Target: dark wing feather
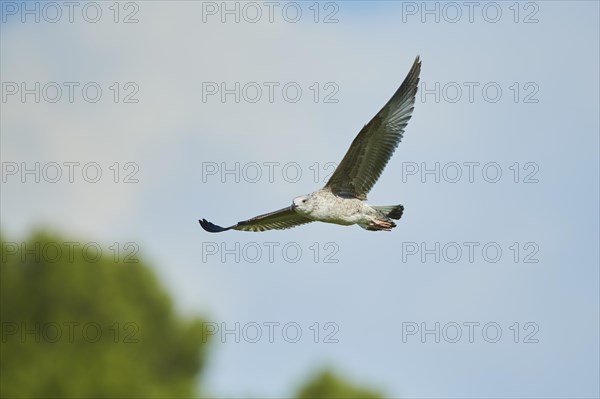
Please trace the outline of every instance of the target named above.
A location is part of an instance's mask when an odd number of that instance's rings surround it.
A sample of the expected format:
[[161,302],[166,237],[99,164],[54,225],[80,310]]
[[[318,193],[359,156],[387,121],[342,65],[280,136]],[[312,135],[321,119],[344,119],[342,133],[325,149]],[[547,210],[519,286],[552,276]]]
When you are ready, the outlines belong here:
[[248,220],[239,222],[235,225],[226,228],[219,226],[207,221],[206,219],[198,220],[203,229],[209,232],[213,233],[225,231],[232,229],[234,230],[258,232],[275,229],[280,230],[291,228],[300,225],[311,222],[313,220],[303,217],[290,207],[286,207],[277,211],[257,216]]
[[405,128],[413,112],[421,65],[419,57],[417,57],[410,71],[400,87],[388,102],[370,122],[364,126],[352,143],[349,149],[324,188],[330,188],[336,195],[351,196],[364,200],[369,192],[380,176],[402,138]]

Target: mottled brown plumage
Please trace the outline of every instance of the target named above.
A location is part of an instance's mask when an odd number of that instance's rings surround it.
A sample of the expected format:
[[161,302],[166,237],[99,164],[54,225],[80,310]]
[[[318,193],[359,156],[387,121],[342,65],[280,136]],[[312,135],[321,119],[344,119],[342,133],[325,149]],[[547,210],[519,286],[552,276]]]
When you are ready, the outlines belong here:
[[225,228],[212,224],[205,219],[199,220],[202,227],[208,232],[220,232],[232,229],[244,231],[262,231],[274,229],[287,229],[314,221],[346,225],[357,224],[361,227],[370,231],[389,230],[397,226],[391,219],[400,219],[404,209],[403,205],[385,206],[372,206],[365,203],[368,193],[377,181],[401,140],[405,129],[413,112],[421,68],[421,63],[418,56],[400,87],[386,104],[358,134],[326,185],[322,189],[305,196],[295,198],[291,206],[247,220]]

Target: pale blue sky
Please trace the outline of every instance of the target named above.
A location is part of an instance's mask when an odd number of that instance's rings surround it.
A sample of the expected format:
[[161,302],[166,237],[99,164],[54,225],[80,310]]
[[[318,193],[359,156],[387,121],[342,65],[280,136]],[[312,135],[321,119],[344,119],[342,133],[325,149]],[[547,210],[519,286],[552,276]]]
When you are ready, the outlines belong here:
[[[303,329],[303,338],[295,345],[277,337],[273,343],[228,342],[215,344],[203,383],[210,393],[226,396],[254,395],[278,397],[286,394],[313,368],[330,364],[352,378],[381,387],[388,396],[419,397],[597,397],[599,393],[599,256],[599,41],[598,2],[521,2],[516,24],[514,2],[500,3],[501,17],[497,23],[487,22],[478,8],[455,23],[447,21],[455,14],[440,14],[439,24],[429,15],[423,24],[419,2],[338,2],[335,24],[313,23],[312,2],[302,3],[303,16],[298,24],[288,23],[275,12],[274,21],[223,23],[209,15],[202,23],[202,4],[190,2],[137,2],[136,24],[115,23],[108,3],[102,3],[104,17],[94,25],[76,17],[75,23],[22,23],[12,15],[2,26],[0,67],[2,82],[97,82],[104,89],[101,101],[20,102],[17,95],[2,103],[2,162],[99,162],[106,177],[113,162],[136,162],[138,184],[114,184],[109,177],[93,185],[82,180],[23,184],[12,175],[2,186],[2,227],[7,236],[20,239],[39,226],[105,243],[135,241],[169,289],[182,312],[202,314],[219,323],[297,322]],[[373,204],[404,203],[405,214],[392,233],[373,233],[354,227],[313,224],[287,231],[251,234],[236,232],[210,235],[197,226],[198,217],[224,225],[288,205],[294,197],[319,188],[310,176],[312,163],[339,162],[358,130],[380,109],[404,78],[417,54],[422,57],[422,80],[428,88],[453,83],[477,82],[473,103],[464,96],[456,103],[419,97],[403,141],[369,197]],[[277,95],[274,102],[202,101],[202,82],[296,82],[304,91],[299,102],[290,104]],[[447,165],[452,162],[498,163],[504,177],[494,185],[476,174],[474,182],[422,182],[415,176],[402,183],[403,162]],[[498,343],[488,343],[479,334],[471,344],[465,336],[457,343],[422,341],[415,335],[402,343],[402,325],[410,323],[498,323],[504,332]],[[277,174],[273,183],[263,179],[255,183],[212,177],[202,180],[204,163],[297,162],[305,177],[291,184]],[[403,263],[403,249],[412,242],[429,245],[466,242],[497,243],[504,252],[498,263],[487,262],[478,251],[473,264],[464,255],[455,263],[411,256]],[[264,253],[259,262],[221,262],[219,255],[203,259],[203,245],[256,245],[264,249],[268,243],[296,243],[304,251],[298,263],[287,263],[279,251],[271,264]],[[338,343],[314,343],[309,327],[315,323],[336,322]],[[138,104],[113,103],[111,84],[136,82]],[[513,183],[511,164],[536,163],[538,184]],[[312,83],[338,85],[337,103],[312,102]],[[538,343],[514,343],[511,327],[518,321],[523,341],[525,322],[536,322]],[[512,243],[521,245],[520,260],[530,250],[522,247],[528,241],[536,244],[538,263],[513,262]],[[494,103],[485,100],[480,89],[489,82],[502,89],[502,98]],[[321,261],[333,242],[338,263],[314,262],[312,245],[317,242]],[[537,103],[523,102],[535,87]],[[337,8],[322,9],[319,18]],[[522,23],[527,15],[538,23]],[[515,81],[520,91],[514,102]],[[120,18],[135,9],[121,10]]]

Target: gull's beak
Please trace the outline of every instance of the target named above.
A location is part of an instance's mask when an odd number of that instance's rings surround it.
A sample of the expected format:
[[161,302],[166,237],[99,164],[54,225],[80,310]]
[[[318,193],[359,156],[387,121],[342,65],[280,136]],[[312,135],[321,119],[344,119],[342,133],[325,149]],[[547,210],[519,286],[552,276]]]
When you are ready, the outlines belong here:
[[294,210],[298,207],[297,206],[294,201],[291,205],[290,209],[293,210]]

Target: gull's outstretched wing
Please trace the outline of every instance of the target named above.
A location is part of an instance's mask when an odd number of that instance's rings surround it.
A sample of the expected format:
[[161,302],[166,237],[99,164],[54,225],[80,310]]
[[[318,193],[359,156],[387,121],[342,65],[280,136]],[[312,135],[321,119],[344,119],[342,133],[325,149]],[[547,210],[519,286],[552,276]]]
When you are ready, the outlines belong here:
[[290,206],[277,211],[257,216],[248,220],[239,222],[235,225],[226,228],[219,226],[207,221],[206,219],[198,220],[203,229],[209,232],[214,233],[230,230],[250,231],[257,232],[274,229],[281,230],[290,228],[307,223],[312,222],[313,221],[299,214]]
[[380,176],[382,172],[402,138],[405,128],[413,112],[421,66],[421,62],[417,56],[410,71],[400,87],[388,102],[370,122],[364,126],[352,143],[349,149],[326,185],[335,195],[350,196],[365,200],[368,193]]

